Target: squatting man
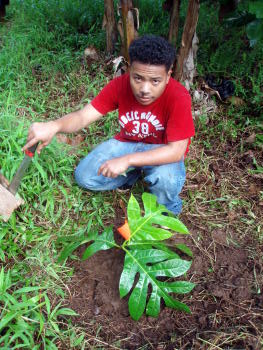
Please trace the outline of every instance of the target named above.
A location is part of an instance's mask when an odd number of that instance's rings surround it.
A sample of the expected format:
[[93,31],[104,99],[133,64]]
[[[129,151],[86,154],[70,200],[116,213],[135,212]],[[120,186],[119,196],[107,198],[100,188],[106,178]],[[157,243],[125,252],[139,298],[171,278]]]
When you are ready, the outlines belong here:
[[[41,149],[49,144],[54,136],[58,133],[73,133],[87,127],[92,123],[97,121],[109,112],[118,109],[118,118],[120,130],[113,138],[98,145],[80,162],[75,171],[75,178],[78,185],[85,189],[95,191],[103,191],[132,186],[138,179],[142,173],[151,193],[155,194],[159,203],[165,205],[170,211],[176,215],[182,211],[182,201],[179,196],[185,181],[185,171],[184,160],[189,148],[191,138],[194,134],[194,126],[191,111],[191,98],[186,89],[178,82],[171,77],[173,63],[175,59],[175,49],[164,39],[158,36],[146,35],[134,40],[129,48],[130,65],[129,72],[110,81],[92,101],[79,110],[68,114],[57,120],[32,124],[29,129],[27,142],[23,149],[24,150],[39,142],[37,152],[40,153]],[[126,172],[127,176],[122,176]]]

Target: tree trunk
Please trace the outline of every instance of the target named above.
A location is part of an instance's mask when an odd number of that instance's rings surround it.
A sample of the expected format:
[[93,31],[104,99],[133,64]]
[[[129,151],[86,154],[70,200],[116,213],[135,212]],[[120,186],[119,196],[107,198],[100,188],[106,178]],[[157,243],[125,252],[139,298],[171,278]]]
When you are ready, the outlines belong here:
[[188,57],[189,52],[192,46],[192,44],[193,38],[195,33],[198,20],[200,1],[198,0],[189,0],[188,9],[183,32],[181,45],[179,53],[177,60],[175,74],[175,79],[179,80],[183,80],[184,79],[183,72],[184,64]]
[[117,39],[117,29],[115,17],[114,12],[114,4],[113,0],[104,0],[104,17],[106,32],[106,49],[107,53],[111,54],[114,52],[115,46]]
[[122,21],[124,38],[124,56],[128,63],[129,59],[128,50],[130,43],[134,40],[135,36],[135,27],[133,13],[132,8],[133,10],[133,2],[130,0],[120,0],[121,8]]
[[0,19],[4,17],[5,17],[6,13],[6,8],[5,8],[8,4],[9,6],[9,0],[2,0],[2,1],[0,0]]
[[176,43],[178,33],[179,23],[179,18],[180,2],[182,1],[178,0],[173,0],[173,3],[170,14],[170,23],[168,39],[170,43],[172,43],[174,46]]

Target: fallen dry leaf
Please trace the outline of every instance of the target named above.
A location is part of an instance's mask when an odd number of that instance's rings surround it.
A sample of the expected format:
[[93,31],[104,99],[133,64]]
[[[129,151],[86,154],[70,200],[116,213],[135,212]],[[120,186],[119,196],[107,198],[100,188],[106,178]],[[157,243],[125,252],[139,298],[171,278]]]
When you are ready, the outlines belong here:
[[237,218],[237,214],[233,211],[229,211],[228,216],[228,220],[231,222],[235,220]]
[[67,135],[63,134],[58,134],[57,133],[56,138],[59,143],[64,143],[69,144],[69,137]]
[[75,147],[81,144],[84,140],[84,136],[80,134],[79,134],[74,137],[70,137],[64,134],[58,134],[56,137],[56,138],[59,143],[63,143],[73,146],[71,147]]
[[91,47],[87,47],[84,51],[84,56],[89,59],[94,60],[98,60],[99,58],[99,56],[96,49],[94,47],[90,46]]
[[126,72],[128,68],[128,64],[124,57],[122,56],[120,56],[112,60],[114,72],[114,77],[116,77],[120,76]]
[[227,102],[228,102],[236,106],[240,106],[245,105],[245,101],[242,99],[238,97],[234,96],[231,96],[227,98],[226,101]]
[[16,109],[19,115],[21,116],[25,116],[26,114],[26,109],[24,108],[18,108]]
[[259,194],[261,190],[261,188],[260,188],[254,184],[251,184],[248,189],[248,191],[251,196],[255,196],[259,195]]
[[75,147],[80,145],[84,140],[85,139],[83,135],[79,134],[77,135],[71,139],[71,143],[70,143],[72,147]]
[[255,142],[256,138],[256,133],[252,133],[249,137],[245,139],[246,144],[247,143],[251,143],[250,144]]

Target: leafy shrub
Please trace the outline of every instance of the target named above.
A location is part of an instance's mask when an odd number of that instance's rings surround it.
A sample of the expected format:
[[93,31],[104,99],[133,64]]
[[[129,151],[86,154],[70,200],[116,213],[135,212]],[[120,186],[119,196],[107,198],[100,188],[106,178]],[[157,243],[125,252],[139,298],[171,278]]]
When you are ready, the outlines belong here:
[[242,26],[246,25],[246,32],[248,37],[250,41],[250,45],[253,46],[259,41],[263,40],[263,5],[262,1],[256,0],[246,0],[239,3],[237,9],[232,13],[226,16],[225,22],[231,25],[238,26]]

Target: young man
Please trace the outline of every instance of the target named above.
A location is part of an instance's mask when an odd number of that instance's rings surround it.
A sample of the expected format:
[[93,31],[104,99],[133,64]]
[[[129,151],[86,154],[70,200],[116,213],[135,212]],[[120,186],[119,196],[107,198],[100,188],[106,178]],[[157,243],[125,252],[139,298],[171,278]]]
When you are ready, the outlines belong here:
[[[159,203],[164,205],[175,214],[180,214],[182,207],[182,202],[179,196],[185,180],[184,158],[187,153],[191,138],[194,134],[194,127],[191,112],[191,101],[189,93],[181,84],[171,78],[171,70],[175,57],[175,49],[165,40],[160,37],[147,35],[139,38],[132,43],[129,48],[130,62],[130,68],[129,73],[114,79],[103,88],[99,95],[81,110],[71,113],[57,120],[44,123],[33,123],[29,130],[28,139],[25,149],[39,142],[38,153],[45,146],[49,144],[54,135],[59,132],[66,133],[76,132],[98,120],[104,115],[113,110],[118,109],[119,117],[120,131],[114,138],[100,144],[81,161],[75,170],[75,178],[78,185],[86,189],[96,191],[112,190],[120,187],[134,184],[143,171],[144,179],[148,184],[150,192],[156,195]],[[126,172],[126,176],[122,175]]]

